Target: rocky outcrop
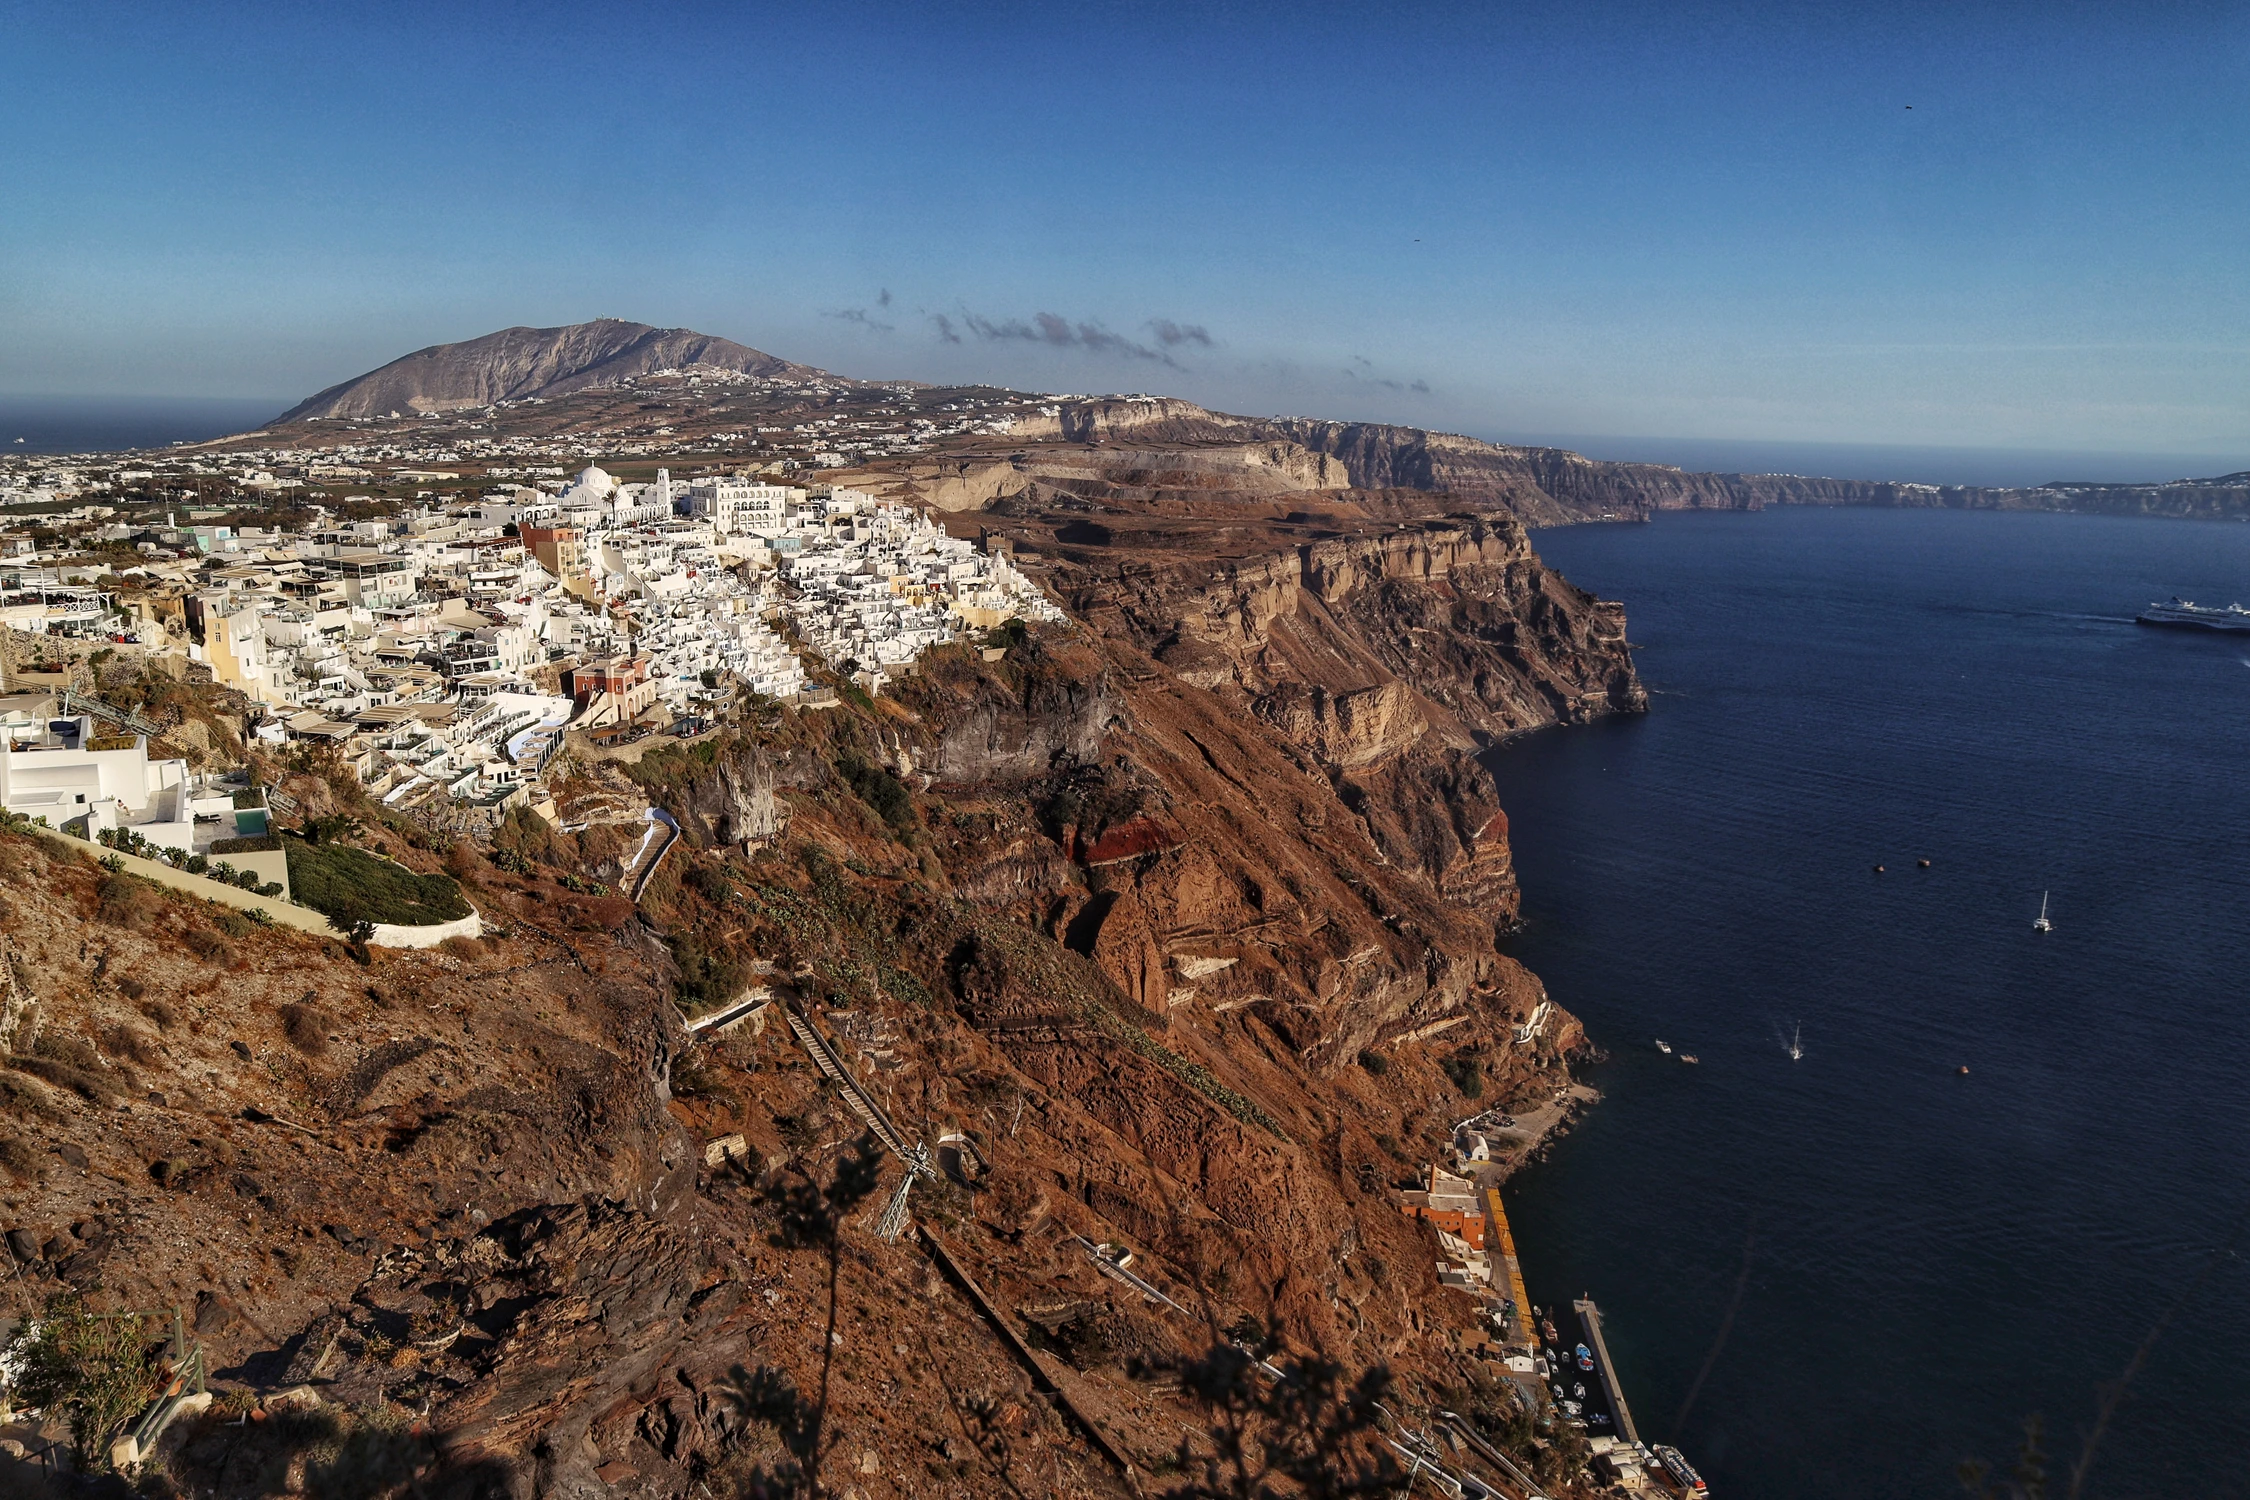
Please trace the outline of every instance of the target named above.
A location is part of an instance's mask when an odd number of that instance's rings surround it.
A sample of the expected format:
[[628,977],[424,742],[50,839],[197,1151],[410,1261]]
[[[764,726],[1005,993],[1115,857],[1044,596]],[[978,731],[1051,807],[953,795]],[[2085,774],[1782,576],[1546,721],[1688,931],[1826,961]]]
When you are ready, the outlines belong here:
[[315,394],[275,419],[274,425],[309,418],[380,417],[390,413],[441,412],[535,398],[548,398],[664,371],[705,371],[807,380],[823,373],[722,338],[612,319],[553,328],[511,328],[461,343],[430,346]]
[[701,846],[764,845],[786,830],[789,806],[777,793],[777,770],[771,758],[757,745],[738,741],[727,746],[725,754],[715,757],[709,774],[684,783],[671,809],[691,839]]

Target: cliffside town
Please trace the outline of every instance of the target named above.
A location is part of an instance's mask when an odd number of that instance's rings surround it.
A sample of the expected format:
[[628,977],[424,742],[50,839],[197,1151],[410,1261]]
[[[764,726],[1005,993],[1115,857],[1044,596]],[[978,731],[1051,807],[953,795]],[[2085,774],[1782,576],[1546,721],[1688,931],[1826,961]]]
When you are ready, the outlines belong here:
[[[1426,490],[1294,437],[1115,432],[1077,403],[1009,431],[825,468],[668,454],[636,476],[614,457],[559,474],[257,501],[162,521],[109,485],[37,510],[7,571],[6,704],[0,1214],[18,1328],[52,1340],[84,1313],[141,1315],[144,1394],[76,1454],[57,1409],[28,1401],[0,1434],[0,1478],[110,1461],[185,1495],[331,1493],[349,1471],[366,1495],[1135,1494],[1226,1464],[1224,1431],[1330,1379],[1380,1381],[1381,1406],[1334,1398],[1321,1465],[1527,1497],[1666,1483],[1576,1377],[1520,1282],[1497,1184],[1588,1100],[1570,1070],[1590,1045],[1576,1020],[1498,946],[1518,911],[1506,816],[1480,753],[1515,734],[1644,708],[1622,616],[1541,564],[1514,501]],[[220,845],[279,863],[278,881],[221,883]]]

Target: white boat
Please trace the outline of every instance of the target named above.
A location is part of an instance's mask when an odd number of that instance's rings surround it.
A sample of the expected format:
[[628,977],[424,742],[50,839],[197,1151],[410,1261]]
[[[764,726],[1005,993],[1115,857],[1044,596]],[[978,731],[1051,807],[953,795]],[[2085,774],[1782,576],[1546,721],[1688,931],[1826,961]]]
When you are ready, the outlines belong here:
[[1673,1050],[1669,1044],[1660,1038],[1655,1040],[1655,1046],[1660,1053],[1667,1055],[1671,1055]]
[[2048,893],[2043,891],[2041,912],[2032,925],[2035,931],[2042,933],[2052,932],[2052,924],[2047,914],[2048,902]]
[[2238,603],[2223,608],[2197,605],[2189,601],[2176,597],[2168,604],[2153,604],[2137,617],[2139,623],[2151,625],[2197,627],[2225,631],[2250,631],[2250,611]]
[[1796,1026],[1791,1040],[1786,1049],[1792,1060],[1801,1060],[1803,1053],[1801,1042],[1801,1023]]

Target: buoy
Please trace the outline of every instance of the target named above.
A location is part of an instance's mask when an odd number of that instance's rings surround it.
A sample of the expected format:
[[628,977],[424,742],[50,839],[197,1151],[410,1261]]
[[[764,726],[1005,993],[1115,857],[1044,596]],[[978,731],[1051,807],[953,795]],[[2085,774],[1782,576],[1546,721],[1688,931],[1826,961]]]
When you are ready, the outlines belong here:
[[1873,873],[1885,873],[1885,866],[1881,864],[1877,864],[1873,866]]
[[1924,858],[1917,861],[1918,868],[1925,869],[1931,868],[1931,860]]
[[1967,1076],[1970,1072],[1968,1065],[1962,1065],[1957,1068],[1957,1076]]

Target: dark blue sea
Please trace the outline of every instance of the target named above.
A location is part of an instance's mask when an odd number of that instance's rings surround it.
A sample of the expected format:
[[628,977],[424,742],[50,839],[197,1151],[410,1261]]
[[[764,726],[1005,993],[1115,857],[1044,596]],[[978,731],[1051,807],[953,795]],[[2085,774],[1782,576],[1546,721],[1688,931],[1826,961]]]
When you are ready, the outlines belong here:
[[[1645,717],[1532,736],[1491,756],[1510,815],[1528,926],[1513,948],[1611,1054],[1589,1074],[1604,1101],[1506,1192],[1535,1303],[1593,1294],[1644,1439],[1677,1441],[1724,1500],[1961,1495],[1954,1468],[1973,1456],[2006,1464],[2033,1413],[2066,1474],[2102,1397],[2168,1314],[2094,1457],[2084,1494],[2107,1497],[2250,1496],[2250,1240],[2225,1249],[2250,1207],[2250,638],[2150,629],[2131,619],[2152,598],[2250,603],[2250,525],[1978,513],[1790,509],[1539,532],[1538,550],[1578,583],[1625,602],[1653,708]],[[2053,933],[2033,932],[2043,890],[2052,892]],[[1656,1037],[1701,1058],[1693,1068],[1657,1053]]]
[[268,421],[291,404],[288,400],[186,397],[82,397],[0,396],[0,454],[109,452],[137,448],[161,448],[177,442],[202,441],[252,430]]

